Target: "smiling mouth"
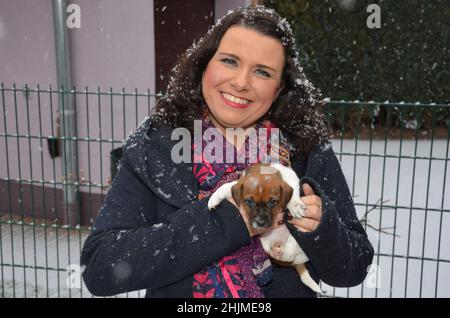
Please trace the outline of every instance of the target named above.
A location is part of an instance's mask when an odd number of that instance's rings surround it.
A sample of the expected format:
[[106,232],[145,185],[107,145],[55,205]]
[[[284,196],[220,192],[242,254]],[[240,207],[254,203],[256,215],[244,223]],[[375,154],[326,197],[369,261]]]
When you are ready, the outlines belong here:
[[233,104],[239,105],[241,106],[245,106],[251,103],[251,101],[246,99],[240,98],[224,92],[221,92],[221,96],[227,101]]

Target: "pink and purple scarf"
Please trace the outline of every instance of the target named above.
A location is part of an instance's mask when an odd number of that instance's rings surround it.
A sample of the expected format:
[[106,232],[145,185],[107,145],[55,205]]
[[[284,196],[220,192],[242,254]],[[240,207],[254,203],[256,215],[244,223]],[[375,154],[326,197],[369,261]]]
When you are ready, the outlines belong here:
[[[193,290],[193,298],[264,298],[261,288],[269,283],[272,278],[272,269],[270,261],[264,250],[258,237],[252,237],[250,244],[239,249],[231,255],[222,258],[194,275]],[[198,198],[201,199],[209,196],[221,185],[238,179],[241,172],[249,166],[249,152],[251,137],[247,139],[239,151],[233,145],[235,162],[239,154],[245,156],[245,163],[210,163],[202,155],[201,162],[193,164],[193,172],[199,184],[200,191]],[[289,165],[289,147],[284,140],[280,138],[279,157],[282,164]],[[268,120],[257,124],[255,128],[257,133],[260,128],[267,128],[268,152],[270,154],[270,129],[276,126]],[[203,130],[214,127],[207,115],[203,119]],[[225,154],[227,140],[223,135],[223,154]],[[261,154],[257,153],[257,161],[261,162]],[[203,150],[208,142],[202,141]]]

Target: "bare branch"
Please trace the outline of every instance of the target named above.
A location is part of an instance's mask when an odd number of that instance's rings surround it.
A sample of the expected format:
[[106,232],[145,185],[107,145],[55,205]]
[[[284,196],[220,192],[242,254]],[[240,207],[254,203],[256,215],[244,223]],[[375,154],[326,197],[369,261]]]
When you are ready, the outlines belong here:
[[380,202],[382,206],[383,205],[388,202],[390,201],[388,200],[381,201],[381,199],[378,199],[376,203],[367,211],[366,211],[364,215],[360,220],[361,223],[378,232],[397,237],[399,237],[399,235],[386,231],[389,229],[394,229],[395,231],[395,227],[377,228],[369,223],[368,217],[369,213],[380,207]]

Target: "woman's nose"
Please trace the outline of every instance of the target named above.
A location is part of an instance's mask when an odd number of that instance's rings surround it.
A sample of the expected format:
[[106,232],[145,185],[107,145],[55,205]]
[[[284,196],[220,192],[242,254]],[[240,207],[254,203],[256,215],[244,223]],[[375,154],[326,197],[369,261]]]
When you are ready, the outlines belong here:
[[244,70],[239,70],[241,71],[237,71],[234,77],[233,84],[233,85],[238,91],[247,90],[249,85],[248,72]]

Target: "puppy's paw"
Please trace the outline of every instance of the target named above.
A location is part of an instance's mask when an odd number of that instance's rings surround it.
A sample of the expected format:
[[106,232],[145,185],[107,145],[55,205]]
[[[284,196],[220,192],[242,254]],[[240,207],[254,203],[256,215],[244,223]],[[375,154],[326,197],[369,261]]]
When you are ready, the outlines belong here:
[[208,201],[208,208],[210,211],[218,206],[224,199],[233,197],[232,196],[232,187],[239,182],[236,181],[232,181],[221,186],[213,193]]
[[216,191],[215,193],[213,193],[208,201],[208,210],[211,211],[217,207],[220,203],[222,200],[220,196]]
[[304,217],[305,213],[306,205],[302,202],[300,198],[293,197],[289,202],[286,207],[290,212],[293,217],[300,218]]
[[280,261],[283,259],[284,249],[284,243],[280,241],[274,241],[271,247],[271,253],[270,253],[273,258]]

